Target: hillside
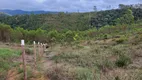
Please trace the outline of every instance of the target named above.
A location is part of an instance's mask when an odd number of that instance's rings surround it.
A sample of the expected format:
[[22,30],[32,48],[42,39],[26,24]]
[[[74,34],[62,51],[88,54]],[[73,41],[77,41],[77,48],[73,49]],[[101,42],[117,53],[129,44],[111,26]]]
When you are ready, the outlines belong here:
[[133,8],[133,6],[126,6],[122,5],[123,8],[101,11],[90,12],[82,13],[63,13],[61,12],[57,14],[38,14],[22,15],[18,15],[10,16],[4,13],[0,13],[0,80],[142,80],[142,13],[142,8]]
[[[79,32],[74,35],[73,33],[69,31],[66,33],[60,33],[52,34],[55,32],[49,32],[48,36],[53,37],[52,41],[54,38],[55,42],[51,41],[53,42],[48,43],[49,48],[48,48],[44,50],[44,54],[42,57],[38,56],[42,54],[42,53],[38,51],[42,50],[42,45],[38,45],[36,46],[37,54],[37,66],[38,67],[34,68],[34,48],[32,44],[28,46],[29,40],[32,40],[33,42],[32,37],[36,36],[39,40],[37,41],[43,42],[45,41],[39,41],[42,39],[46,39],[45,33],[43,34],[34,33],[31,37],[30,33],[35,31],[26,31],[25,29],[24,32],[20,29],[14,31],[17,31],[12,37],[17,40],[21,37],[20,32],[27,33],[23,35],[27,38],[25,38],[26,43],[25,47],[26,55],[25,59],[27,63],[27,70],[28,80],[83,80],[97,80],[95,79],[104,80],[141,80],[142,78],[142,53],[141,55],[142,49],[142,24],[132,24],[134,25],[122,26],[116,26],[118,27],[111,26],[107,26],[102,28],[98,31],[94,29],[82,32]],[[16,50],[21,50],[20,44],[18,43],[0,43],[0,64],[4,64],[5,65],[0,65],[0,79],[3,80],[7,79],[8,80],[22,80],[24,76],[23,75],[23,70],[22,59],[20,56],[21,52]],[[61,35],[66,35],[61,38],[60,40]],[[74,41],[73,38],[77,38]],[[43,32],[41,31],[36,31],[37,32]],[[80,35],[84,35],[83,37]]]
[[1,17],[6,16],[10,16],[10,15],[3,12],[0,12],[0,15]]
[[55,14],[59,12],[47,11],[41,11],[43,10],[39,11],[30,11],[18,10],[14,10],[2,9],[4,10],[0,10],[0,12],[6,13],[13,16],[14,15],[21,15],[28,14],[26,15],[35,14]]
[[[57,14],[38,14],[24,15],[20,15],[5,17],[1,17],[0,19],[1,23],[4,23],[9,25],[13,28],[17,27],[18,26],[24,28],[24,29],[33,30],[40,28],[46,30],[50,31],[51,30],[55,29],[59,31],[70,30],[79,30],[84,31],[82,30],[92,29],[90,28],[95,27],[99,28],[108,25],[118,25],[116,24],[124,22],[127,20],[122,21],[121,19],[122,22],[118,22],[117,18],[118,19],[120,18],[124,15],[127,14],[127,9],[114,9],[112,10],[100,11],[96,12],[78,13],[65,13],[61,12]],[[142,9],[138,8],[139,9],[130,9],[132,10],[132,16],[134,16],[134,22],[138,22],[137,21],[142,19]],[[128,14],[131,14],[131,13],[128,12]],[[128,24],[130,23],[125,23]]]

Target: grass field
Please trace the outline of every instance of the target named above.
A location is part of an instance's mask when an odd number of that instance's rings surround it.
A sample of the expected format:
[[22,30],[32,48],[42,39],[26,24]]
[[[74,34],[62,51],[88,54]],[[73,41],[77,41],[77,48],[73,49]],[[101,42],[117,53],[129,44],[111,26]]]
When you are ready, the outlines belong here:
[[21,55],[21,52],[18,50],[19,51],[15,50],[14,50],[6,48],[0,48],[0,80],[5,80],[6,74],[7,76],[8,69],[9,71],[12,67],[16,67],[19,63],[14,63],[13,60]]
[[50,59],[52,60],[56,63],[53,64],[57,64],[53,67],[48,69],[46,73],[51,79],[52,80],[142,80],[142,43],[141,34],[136,34],[140,37],[136,38],[136,35],[130,36],[129,36],[125,39],[121,38],[123,37],[117,38],[112,38],[104,40],[97,40],[85,41],[79,44],[63,46],[57,47],[57,44],[52,50],[54,53],[51,54],[57,53]]
[[[73,41],[67,44],[65,43],[67,42],[59,43],[54,43],[47,49],[46,49],[44,54],[42,58],[40,60],[38,56],[37,63],[37,67],[38,68],[34,69],[34,64],[33,45],[26,45],[26,56],[27,68],[28,80],[142,80],[142,32],[141,25],[139,25],[135,27],[126,27],[129,28],[123,31],[122,32],[120,28],[124,28],[122,27],[116,28],[107,27],[103,28],[99,31],[96,31],[96,33],[91,32],[97,36],[92,36],[92,38],[85,39],[83,40]],[[23,73],[22,60],[20,56],[21,54],[20,48],[19,44],[14,45],[16,44],[11,43],[8,45],[3,43],[1,44],[5,44],[0,49],[0,80],[23,80]],[[108,31],[112,29],[114,30],[111,33]],[[39,52],[37,47],[37,56]],[[102,32],[104,32],[103,34],[102,36]],[[119,32],[116,31],[119,30]],[[11,77],[9,78],[6,77]]]

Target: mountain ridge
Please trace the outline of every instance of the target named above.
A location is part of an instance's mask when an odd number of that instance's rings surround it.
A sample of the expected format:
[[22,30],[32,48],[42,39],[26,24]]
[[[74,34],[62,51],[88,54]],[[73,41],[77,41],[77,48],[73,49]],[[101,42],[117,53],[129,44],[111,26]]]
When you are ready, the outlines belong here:
[[0,9],[0,13],[1,12],[14,16],[12,15],[21,15],[28,14],[26,15],[35,14],[57,14],[59,12],[53,11],[46,11],[42,10],[34,11],[26,11],[22,10],[18,9],[20,10],[16,10],[4,9]]

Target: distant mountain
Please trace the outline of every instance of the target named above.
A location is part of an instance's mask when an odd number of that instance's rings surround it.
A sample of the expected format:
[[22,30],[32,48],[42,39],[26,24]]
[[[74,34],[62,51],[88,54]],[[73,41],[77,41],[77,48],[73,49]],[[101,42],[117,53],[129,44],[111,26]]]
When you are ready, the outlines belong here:
[[27,15],[32,14],[50,14],[48,13],[55,14],[59,12],[46,11],[28,11],[18,10],[14,10],[2,9],[4,10],[0,10],[0,12],[11,15],[18,15],[29,14]]
[[8,14],[3,12],[0,12],[0,16],[12,16]]

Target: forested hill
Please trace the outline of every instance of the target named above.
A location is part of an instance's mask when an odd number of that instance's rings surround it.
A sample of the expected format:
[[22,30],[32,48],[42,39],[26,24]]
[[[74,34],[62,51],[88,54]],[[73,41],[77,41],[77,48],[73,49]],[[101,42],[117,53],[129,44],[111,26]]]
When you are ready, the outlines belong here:
[[1,12],[0,13],[1,18],[3,16],[9,16],[11,15]]
[[131,24],[141,20],[142,18],[142,9],[140,8],[119,8],[121,9],[117,9],[102,11],[95,12],[79,13],[65,13],[61,12],[57,14],[38,14],[24,15],[6,16],[1,16],[0,14],[0,23],[4,23],[9,25],[13,28],[18,27],[18,26],[21,27],[25,29],[32,30],[40,28],[48,31],[51,30],[55,29],[59,31],[64,30],[85,30],[89,29],[93,27],[97,27],[98,28],[102,27],[106,25],[110,25],[125,24]]
[[0,10],[0,12],[2,12],[8,14],[12,16],[13,15],[21,15],[28,14],[26,15],[35,14],[48,14],[50,13],[55,14],[59,12],[47,11],[41,11],[43,10],[37,11],[28,11],[18,10],[14,10],[2,9],[4,10]]

